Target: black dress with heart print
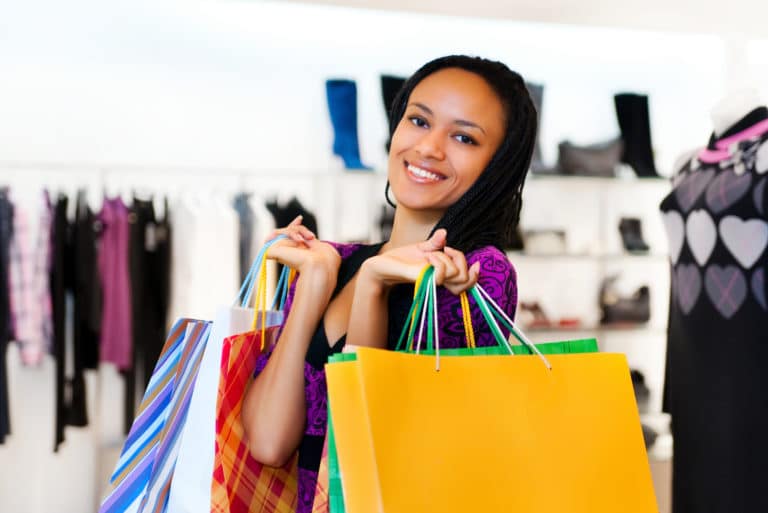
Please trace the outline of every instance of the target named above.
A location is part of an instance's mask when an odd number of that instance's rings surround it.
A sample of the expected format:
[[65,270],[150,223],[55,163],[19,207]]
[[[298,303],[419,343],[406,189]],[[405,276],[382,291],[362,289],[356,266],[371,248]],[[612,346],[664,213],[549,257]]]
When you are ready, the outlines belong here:
[[664,405],[671,416],[674,441],[673,472],[673,513],[715,513],[768,512],[768,327],[768,306],[766,290],[768,231],[768,109],[762,107],[750,113],[720,137],[712,137],[707,147],[686,158],[673,180],[673,190],[660,204],[670,243],[672,282]]

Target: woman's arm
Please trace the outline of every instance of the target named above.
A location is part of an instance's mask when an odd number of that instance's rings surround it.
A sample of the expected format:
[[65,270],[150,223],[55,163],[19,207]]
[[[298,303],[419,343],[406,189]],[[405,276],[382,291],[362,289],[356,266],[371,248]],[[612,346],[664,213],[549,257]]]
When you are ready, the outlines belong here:
[[270,251],[270,257],[299,270],[293,303],[276,346],[263,370],[252,382],[245,394],[241,416],[249,448],[254,458],[266,465],[278,467],[283,465],[295,451],[299,444],[305,427],[306,417],[304,370],[307,349],[314,332],[324,313],[336,284],[340,258],[335,249],[327,244],[313,239],[306,242],[306,248],[294,243],[277,243]]

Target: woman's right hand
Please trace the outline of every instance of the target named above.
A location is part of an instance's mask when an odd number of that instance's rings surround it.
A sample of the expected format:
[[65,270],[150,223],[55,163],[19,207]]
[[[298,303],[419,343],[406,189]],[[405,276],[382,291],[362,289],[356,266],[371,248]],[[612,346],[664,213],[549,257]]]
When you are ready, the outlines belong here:
[[267,257],[298,271],[302,282],[311,280],[313,288],[324,291],[332,291],[335,286],[341,259],[335,248],[329,244],[321,241],[307,228],[300,223],[303,217],[299,216],[286,227],[274,231],[270,237],[273,238],[278,235],[286,235],[287,238],[277,242],[268,250]]

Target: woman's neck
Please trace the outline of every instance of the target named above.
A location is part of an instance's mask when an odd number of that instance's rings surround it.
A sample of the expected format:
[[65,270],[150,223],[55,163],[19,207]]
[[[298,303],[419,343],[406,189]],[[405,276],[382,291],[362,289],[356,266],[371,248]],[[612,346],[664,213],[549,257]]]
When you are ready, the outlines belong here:
[[384,246],[383,250],[388,250],[407,245],[426,241],[432,230],[444,213],[437,211],[414,211],[402,206],[397,206],[395,213],[391,235],[389,240]]

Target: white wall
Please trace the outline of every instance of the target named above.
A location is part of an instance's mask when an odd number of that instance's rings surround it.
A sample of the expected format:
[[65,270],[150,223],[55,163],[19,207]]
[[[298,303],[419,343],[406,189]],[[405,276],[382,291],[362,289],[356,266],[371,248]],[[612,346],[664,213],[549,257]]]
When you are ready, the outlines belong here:
[[[293,171],[297,175],[340,169],[340,161],[330,156],[332,137],[322,81],[334,75],[356,79],[363,160],[380,168],[385,161],[386,124],[379,86],[380,73],[409,74],[428,59],[455,51],[499,58],[531,80],[546,84],[541,140],[547,161],[554,163],[557,143],[566,137],[580,144],[609,139],[618,133],[611,96],[620,89],[650,93],[654,140],[659,166],[666,174],[679,151],[704,142],[710,130],[707,111],[728,86],[728,46],[718,37],[494,21],[257,2],[70,2],[0,0],[0,180],[31,188],[54,184],[102,186],[106,175],[118,183],[138,182],[163,188],[185,176],[184,168],[196,168],[189,177],[222,174],[231,182],[242,170],[258,181],[259,172]],[[119,441],[120,412],[108,398],[121,397],[120,384],[108,367],[89,377],[94,424],[86,429],[67,429],[67,440],[57,457],[50,454],[53,426],[53,365],[49,360],[42,369],[21,368],[13,351],[9,355],[14,435],[0,450],[0,511],[81,513],[93,511],[111,462],[101,464],[100,450]],[[766,50],[763,45],[750,53],[750,62],[761,67]]]
[[64,4],[31,2],[6,6],[3,21],[3,43],[0,47],[0,161],[80,162],[248,167],[258,169],[326,169],[339,163],[329,157],[332,138],[322,82],[330,76],[345,76],[358,81],[360,128],[364,158],[378,166],[384,162],[385,119],[378,82],[380,72],[407,74],[430,58],[454,51],[499,58],[531,80],[546,84],[542,140],[547,158],[553,161],[557,142],[566,138],[585,144],[617,134],[611,94],[624,89],[650,93],[655,144],[661,168],[666,169],[678,150],[701,142],[709,129],[706,112],[723,91],[724,47],[717,37],[531,24],[370,11],[295,4],[217,2],[89,3],[78,0]]

